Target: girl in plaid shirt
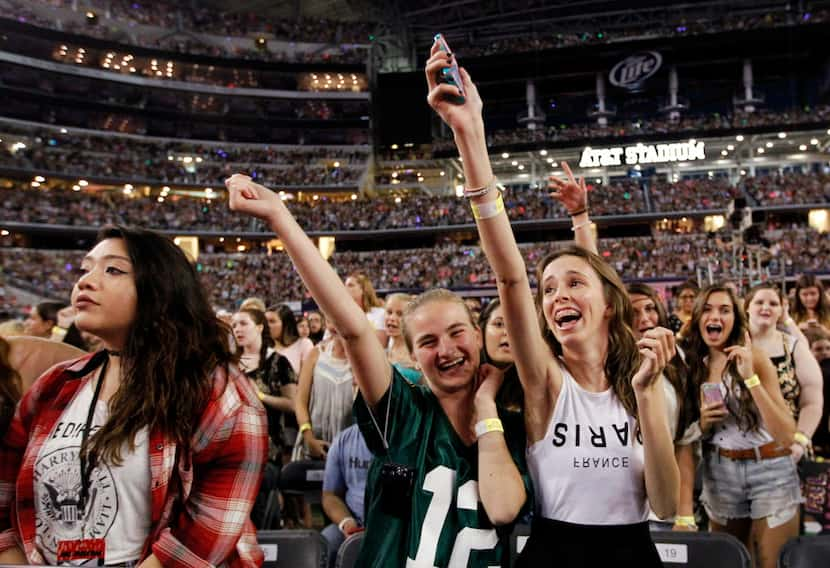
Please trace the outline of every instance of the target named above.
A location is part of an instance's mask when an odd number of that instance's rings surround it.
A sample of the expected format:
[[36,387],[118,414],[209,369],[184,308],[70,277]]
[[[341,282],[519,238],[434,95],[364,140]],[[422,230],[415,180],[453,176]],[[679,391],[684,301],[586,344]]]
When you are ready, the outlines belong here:
[[255,390],[239,371],[227,343],[228,331],[215,317],[194,269],[181,250],[164,236],[148,231],[115,227],[102,230],[99,242],[82,261],[81,275],[71,294],[79,328],[102,338],[106,350],[55,366],[44,374],[22,398],[0,450],[0,563],[53,564],[68,560],[152,568],[161,565],[196,566],[258,566],[264,561],[249,517],[267,456],[267,420]]

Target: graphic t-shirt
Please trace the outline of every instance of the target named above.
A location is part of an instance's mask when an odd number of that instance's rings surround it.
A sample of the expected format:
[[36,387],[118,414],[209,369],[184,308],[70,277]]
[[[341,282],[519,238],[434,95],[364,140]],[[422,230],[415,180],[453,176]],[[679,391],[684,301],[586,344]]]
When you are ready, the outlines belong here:
[[[390,451],[384,450],[381,436],[361,395],[354,403],[355,416],[369,448],[378,457],[371,464],[366,485],[366,531],[358,563],[360,567],[455,568],[471,568],[501,566],[507,558],[507,542],[512,526],[493,528],[480,502],[478,487],[478,459],[477,444],[467,447],[455,431],[435,396],[428,387],[411,385],[394,369],[390,388],[374,408],[374,415],[380,430],[384,429],[389,404],[389,422],[385,432]],[[532,494],[524,454],[526,436],[521,414],[500,411],[508,447],[523,479],[529,502]],[[384,464],[399,464],[415,471],[410,498],[381,477]]]
[[[56,564],[58,544],[62,540],[106,539],[105,563],[110,564],[139,561],[151,524],[150,482],[151,476],[147,432],[144,428],[136,435],[134,452],[126,446],[122,449],[122,463],[118,467],[100,463],[91,472],[87,501],[84,509],[80,508],[81,478],[79,453],[84,429],[93,395],[94,381],[89,381],[77,394],[65,411],[44,444],[34,466],[34,480],[37,547],[49,564]],[[95,409],[90,436],[104,424],[108,417],[108,404],[99,400]]]
[[364,498],[366,481],[370,464],[373,458],[357,425],[351,425],[337,434],[327,454],[323,490],[344,496],[345,502],[352,514],[361,525],[364,521]]

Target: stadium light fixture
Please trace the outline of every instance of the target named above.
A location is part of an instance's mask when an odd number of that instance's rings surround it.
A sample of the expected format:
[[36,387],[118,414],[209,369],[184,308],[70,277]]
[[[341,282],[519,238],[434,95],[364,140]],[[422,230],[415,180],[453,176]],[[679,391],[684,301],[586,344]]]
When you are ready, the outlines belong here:
[[510,154],[506,152],[503,152],[501,155],[502,159],[508,159],[510,156]]
[[0,232],[0,236],[7,236],[11,233],[8,230],[4,229],[1,231]]
[[765,151],[766,150],[762,147],[760,147],[757,149],[757,153],[759,154],[763,154]]
[[76,184],[72,186],[72,190],[76,192],[80,191],[81,189],[82,188],[78,185]]
[[737,135],[736,137],[736,141],[741,142],[744,140],[744,136],[742,135]]
[[817,145],[819,144],[819,140],[815,138],[813,138],[810,140],[810,144],[813,145]]
[[547,150],[543,149],[544,150],[540,150],[539,154],[542,156],[546,156],[548,154]]
[[727,156],[728,155],[728,151],[724,149],[724,150],[721,151],[721,155],[723,156]]
[[807,145],[802,144],[802,145],[799,146],[799,150],[802,151],[802,152],[807,150]]
[[40,187],[41,183],[36,181],[32,181],[31,183],[31,187],[36,188]]
[[45,178],[42,176],[39,175],[34,178],[35,181],[42,183],[45,181]]
[[400,204],[402,200],[401,199],[400,197],[396,197],[394,201],[396,204]]
[[445,175],[445,173],[443,170],[439,172],[439,175],[442,177],[446,176]]
[[785,139],[787,136],[788,135],[784,132],[779,132],[778,134],[778,138],[781,139]]
[[767,147],[765,148],[771,148],[775,145],[771,142],[766,142],[765,146]]
[[88,182],[89,181],[83,179],[79,180],[78,184],[80,187],[84,187],[88,186]]
[[524,170],[525,168],[525,166],[521,164],[518,167],[519,170]]
[[514,160],[511,163],[512,166],[516,166],[518,165],[518,161]]
[[165,198],[161,196],[157,197],[157,202],[159,203],[163,203],[165,200]]
[[726,146],[728,151],[733,151],[735,148],[736,147],[732,144],[730,144]]
[[353,201],[357,200],[358,196],[357,195],[353,193],[352,195],[351,193],[351,200]]

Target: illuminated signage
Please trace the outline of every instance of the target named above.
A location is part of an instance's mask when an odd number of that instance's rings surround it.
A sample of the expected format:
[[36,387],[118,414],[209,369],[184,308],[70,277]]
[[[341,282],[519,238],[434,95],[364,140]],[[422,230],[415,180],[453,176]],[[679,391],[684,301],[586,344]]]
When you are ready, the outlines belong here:
[[630,90],[638,90],[646,80],[653,76],[660,69],[662,62],[662,57],[659,52],[649,51],[634,54],[617,63],[612,69],[609,74],[609,81],[614,86]]
[[639,143],[633,146],[596,149],[588,147],[584,149],[581,155],[579,166],[583,168],[608,167],[627,165],[638,165],[705,160],[705,142],[691,140],[686,142],[663,144],[646,144]]

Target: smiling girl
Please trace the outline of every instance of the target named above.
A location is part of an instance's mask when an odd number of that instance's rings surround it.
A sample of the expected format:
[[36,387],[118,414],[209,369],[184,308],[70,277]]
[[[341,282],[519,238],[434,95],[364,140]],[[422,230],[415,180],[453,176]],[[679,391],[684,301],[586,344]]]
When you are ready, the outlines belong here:
[[[631,330],[632,307],[620,278],[598,255],[572,246],[547,255],[537,266],[538,295],[535,303],[524,262],[514,237],[489,162],[482,116],[482,103],[476,88],[465,71],[461,70],[466,101],[460,105],[450,100],[459,94],[458,88],[436,80],[452,63],[452,55],[440,50],[436,42],[425,70],[429,89],[428,102],[453,131],[463,162],[466,185],[485,254],[495,273],[510,345],[524,391],[525,416],[528,438],[528,461],[538,502],[529,540],[518,562],[522,566],[594,566],[606,564],[662,567],[646,523],[650,503],[660,518],[675,514],[679,481],[659,376],[674,348],[674,337],[669,330],[649,330],[638,343]],[[568,209],[574,220],[574,232],[589,230],[586,208]],[[574,186],[583,184],[568,176]]]
[[481,334],[463,300],[446,290],[430,290],[409,303],[401,317],[403,338],[426,379],[427,386],[412,385],[389,363],[385,349],[359,303],[344,301],[345,286],[304,233],[276,193],[237,173],[227,181],[231,209],[263,218],[279,236],[311,294],[344,341],[360,393],[353,411],[370,450],[376,457],[368,474],[366,499],[366,532],[358,564],[372,567],[437,566],[485,567],[505,564],[510,526],[528,503],[529,487],[524,459],[524,433],[521,417],[498,408],[495,399],[503,378],[495,368],[480,364]]
[[746,317],[730,288],[714,285],[703,289],[695,302],[689,324],[686,347],[687,360],[697,362],[690,366],[692,383],[712,393],[701,392],[700,426],[704,439],[702,500],[710,518],[710,529],[715,532],[728,532],[743,542],[751,552],[758,568],[772,568],[776,566],[781,545],[798,534],[798,510],[801,499],[798,479],[790,448],[794,441],[795,423],[782,396],[777,374],[767,354],[753,345],[747,328]]

